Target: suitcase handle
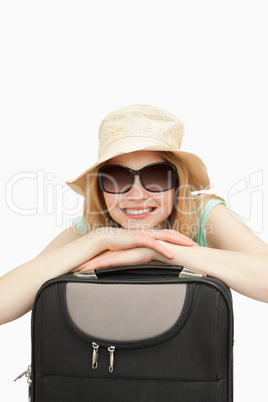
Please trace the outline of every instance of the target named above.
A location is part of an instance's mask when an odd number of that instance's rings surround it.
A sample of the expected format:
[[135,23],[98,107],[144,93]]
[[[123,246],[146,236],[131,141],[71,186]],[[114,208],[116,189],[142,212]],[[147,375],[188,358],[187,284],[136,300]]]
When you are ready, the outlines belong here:
[[132,265],[111,267],[94,270],[78,272],[74,272],[73,275],[80,278],[97,279],[103,276],[111,274],[129,273],[134,274],[142,273],[143,274],[163,275],[164,274],[175,275],[181,278],[199,278],[208,276],[204,273],[185,266],[175,266],[160,264],[154,263],[156,264],[150,264],[138,265],[134,266]]

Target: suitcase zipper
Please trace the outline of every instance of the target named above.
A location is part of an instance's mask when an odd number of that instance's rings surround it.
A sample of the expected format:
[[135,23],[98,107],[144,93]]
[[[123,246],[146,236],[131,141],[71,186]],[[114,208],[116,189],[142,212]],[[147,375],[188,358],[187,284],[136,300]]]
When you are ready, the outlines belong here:
[[27,382],[30,386],[32,382],[31,375],[32,377],[32,374],[31,365],[29,365],[27,369],[18,376],[16,378],[14,381],[14,382],[20,379],[24,376],[27,378]]
[[98,365],[98,353],[99,345],[97,343],[93,342],[92,343],[93,350],[92,359],[92,369],[97,369]]
[[32,394],[31,396],[32,392],[31,388],[32,386],[32,367],[33,366],[29,365],[26,371],[25,371],[18,376],[14,381],[16,381],[24,376],[27,378],[28,388],[28,401],[31,402]]
[[114,356],[115,348],[114,346],[110,346],[109,348],[108,346],[108,350],[110,353],[110,357],[109,372],[112,373],[113,373],[114,365]]
[[[92,369],[97,369],[98,365],[98,354],[99,346],[96,342],[92,342],[93,353],[92,354]],[[108,349],[109,354],[110,352],[109,363],[109,372],[112,373],[113,373],[114,367],[114,358],[115,346],[109,346]],[[25,374],[25,372],[21,375],[21,376]]]

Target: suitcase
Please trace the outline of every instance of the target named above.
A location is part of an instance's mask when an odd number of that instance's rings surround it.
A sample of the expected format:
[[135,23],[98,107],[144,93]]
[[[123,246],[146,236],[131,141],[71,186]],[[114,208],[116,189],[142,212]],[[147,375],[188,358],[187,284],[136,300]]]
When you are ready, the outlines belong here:
[[182,267],[153,264],[136,266],[128,266],[105,269],[84,273],[68,274],[52,279],[44,284],[37,295],[32,314],[32,364],[27,373],[31,383],[31,402],[37,402],[125,402],[174,402],[231,402],[233,397],[233,316],[231,292],[227,286],[218,279],[204,276]]

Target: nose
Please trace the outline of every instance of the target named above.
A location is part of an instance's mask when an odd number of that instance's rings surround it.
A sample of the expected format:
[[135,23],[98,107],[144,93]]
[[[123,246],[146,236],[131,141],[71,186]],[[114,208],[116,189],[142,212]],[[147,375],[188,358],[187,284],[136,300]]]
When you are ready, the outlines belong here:
[[134,176],[134,181],[133,185],[130,190],[126,193],[125,194],[128,199],[141,199],[148,198],[148,196],[147,192],[143,186],[142,185],[138,174]]

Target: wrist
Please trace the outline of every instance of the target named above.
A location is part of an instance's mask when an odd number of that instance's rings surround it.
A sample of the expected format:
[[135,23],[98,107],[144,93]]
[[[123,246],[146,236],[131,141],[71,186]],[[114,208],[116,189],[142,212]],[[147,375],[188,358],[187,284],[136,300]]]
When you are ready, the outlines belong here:
[[[166,264],[169,264],[174,260],[166,257],[162,254],[154,250],[152,250],[153,252],[153,259],[156,261]],[[171,250],[170,243],[160,240],[156,240],[160,243],[167,249],[172,252],[173,256],[173,250]]]
[[97,255],[106,250],[108,250],[108,246],[110,242],[109,228],[105,227],[101,227],[103,228],[98,228],[94,230],[87,234],[87,238],[89,242],[90,246],[94,248],[94,252],[92,248],[93,255]]
[[122,230],[121,228],[106,227],[102,227],[96,229],[90,233],[88,235],[89,238],[92,238],[96,245],[97,249],[97,254],[107,250],[114,250],[116,245],[117,240],[121,234]]

